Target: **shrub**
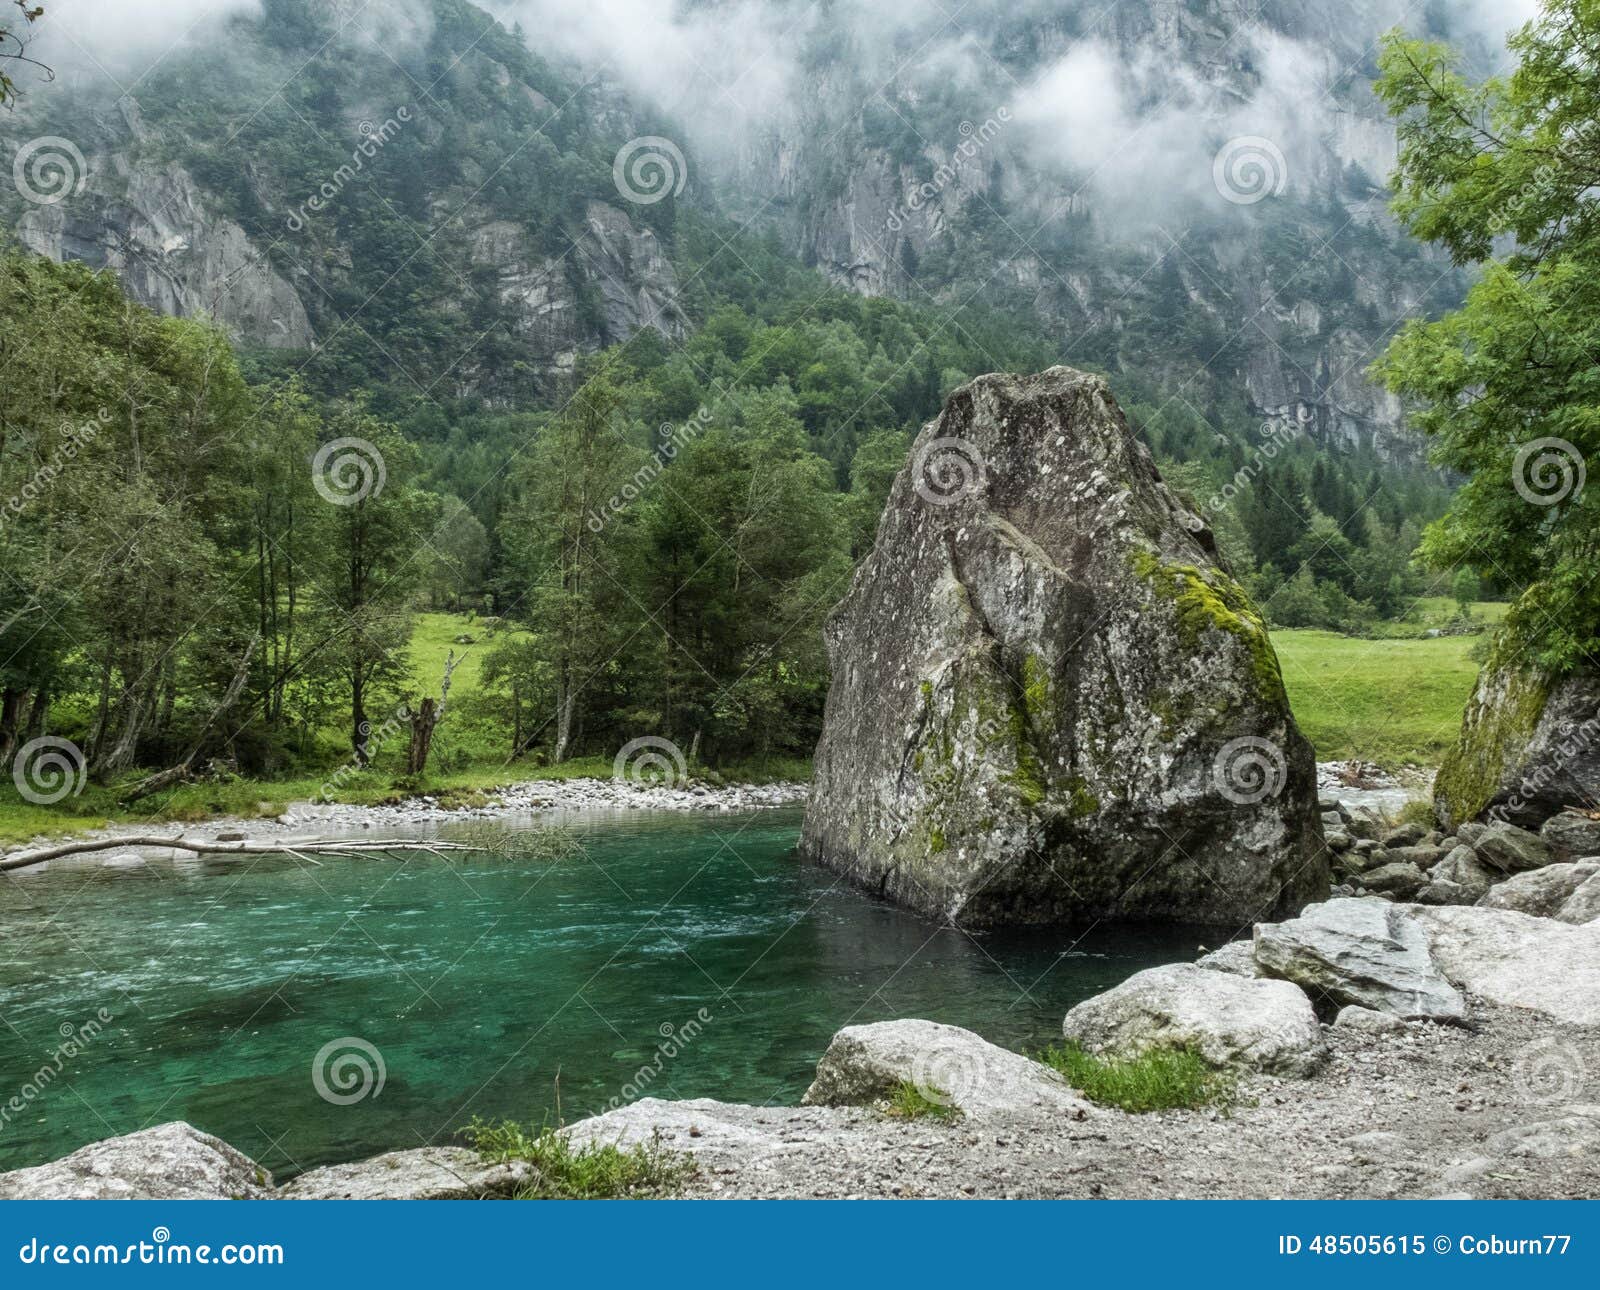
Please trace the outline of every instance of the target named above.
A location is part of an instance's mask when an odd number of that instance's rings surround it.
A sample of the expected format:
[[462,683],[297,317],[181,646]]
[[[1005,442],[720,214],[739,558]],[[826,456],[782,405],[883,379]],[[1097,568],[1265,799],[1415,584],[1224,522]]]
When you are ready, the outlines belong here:
[[1233,1077],[1208,1065],[1199,1055],[1187,1050],[1154,1050],[1134,1058],[1121,1059],[1097,1057],[1071,1042],[1050,1047],[1038,1057],[1094,1102],[1134,1113],[1230,1103],[1234,1089]]

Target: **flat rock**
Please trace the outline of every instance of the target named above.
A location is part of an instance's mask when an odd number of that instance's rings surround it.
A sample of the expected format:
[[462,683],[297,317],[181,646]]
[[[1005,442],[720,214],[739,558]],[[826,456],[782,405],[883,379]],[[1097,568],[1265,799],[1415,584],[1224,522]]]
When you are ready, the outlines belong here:
[[1422,926],[1434,961],[1446,977],[1466,991],[1502,1005],[1534,1010],[1560,1020],[1585,1025],[1600,1025],[1600,922],[1577,926],[1512,911],[1469,907],[1426,907],[1413,905],[1395,907],[1411,916]]
[[274,1194],[270,1173],[228,1144],[183,1122],[172,1122],[89,1145],[55,1162],[0,1174],[0,1199],[142,1199],[155,1200],[265,1198]]
[[1391,857],[1395,862],[1412,864],[1420,870],[1426,871],[1431,869],[1447,856],[1450,848],[1430,843],[1422,843],[1417,845],[1398,848],[1391,851]]
[[1177,964],[1143,970],[1113,989],[1076,1005],[1064,1018],[1063,1035],[1093,1053],[1132,1058],[1154,1050],[1188,1049],[1218,1068],[1238,1067],[1282,1075],[1309,1075],[1326,1055],[1320,1029],[1309,1000],[1301,990],[1286,982],[1252,978],[1190,964]]
[[1553,862],[1555,857],[1551,849],[1536,833],[1502,821],[1497,821],[1490,824],[1474,845],[1474,849],[1482,861],[1504,873],[1513,874],[1540,868]]
[[1591,923],[1600,918],[1600,875],[1589,879],[1572,894],[1555,915],[1557,921],[1567,924],[1579,925]]
[[436,1200],[512,1198],[532,1178],[532,1168],[525,1162],[486,1164],[476,1152],[460,1147],[428,1147],[387,1153],[367,1160],[309,1170],[284,1186],[279,1193],[280,1198],[310,1200],[344,1199],[363,1200],[396,1199]]
[[1421,926],[1396,906],[1370,899],[1336,899],[1308,908],[1300,917],[1277,924],[1259,924],[1255,929],[1255,959],[1266,974],[1294,982],[1312,994],[1342,1005],[1355,1004],[1404,1018],[1459,1022],[1467,1017],[1466,1001],[1433,961]]
[[1557,863],[1516,875],[1495,886],[1476,903],[1485,908],[1512,910],[1540,917],[1555,917],[1572,895],[1600,870],[1600,860],[1581,863]]
[[1047,1066],[987,1042],[970,1030],[914,1018],[847,1027],[836,1033],[818,1064],[815,1078],[802,1100],[804,1105],[865,1106],[882,1100],[901,1084],[910,1083],[932,1102],[955,1107],[970,1117],[1034,1108],[1054,1109],[1069,1114],[1087,1112],[1090,1106]]

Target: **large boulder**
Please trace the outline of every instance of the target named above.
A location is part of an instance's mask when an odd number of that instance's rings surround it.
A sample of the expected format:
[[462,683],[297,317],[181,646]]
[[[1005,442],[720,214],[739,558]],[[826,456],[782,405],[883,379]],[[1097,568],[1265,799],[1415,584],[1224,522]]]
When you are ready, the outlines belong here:
[[1491,816],[1532,830],[1570,805],[1600,802],[1600,670],[1585,667],[1561,679],[1524,664],[1511,632],[1505,632],[1482,671],[1463,717],[1462,733],[1441,764],[1434,786],[1436,813],[1447,828]]
[[1493,1003],[1532,1010],[1560,1020],[1585,1025],[1600,1025],[1600,922],[1577,926],[1516,912],[1475,907],[1443,907],[1403,906],[1423,927],[1433,959],[1448,978],[1467,991]]
[[1175,964],[1141,971],[1111,990],[1080,1003],[1068,1012],[1063,1023],[1064,1036],[1092,1053],[1121,1058],[1137,1057],[1156,1050],[1188,1050],[1218,1068],[1242,1068],[1295,1077],[1310,1074],[1326,1055],[1319,1025],[1306,994],[1286,982],[1253,978],[1190,964]]
[[1541,917],[1555,917],[1572,895],[1600,870],[1600,859],[1584,863],[1555,864],[1516,875],[1491,889],[1478,903],[1480,907],[1515,911]]
[[129,1199],[139,1200],[228,1199],[261,1199],[273,1194],[272,1176],[262,1167],[226,1143],[183,1122],[171,1122],[133,1133],[93,1143],[55,1162],[0,1174],[0,1200]]
[[1302,916],[1282,923],[1255,927],[1255,958],[1264,973],[1296,983],[1312,995],[1340,1005],[1357,1005],[1403,1018],[1463,1022],[1468,1014],[1465,1000],[1432,960],[1422,927],[1395,905],[1374,899],[1336,899],[1308,908]]
[[929,914],[964,924],[1045,923],[1123,915],[1236,923],[1297,908],[1328,890],[1312,753],[1289,712],[1276,657],[1258,612],[1222,567],[1209,528],[1167,488],[1100,378],[1058,367],[1032,377],[984,376],[957,390],[917,440],[909,466],[894,481],[876,541],[826,630],[833,675],[801,850],[873,891]]
[[1058,1075],[1042,1064],[992,1044],[965,1029],[918,1019],[907,1019],[847,1027],[836,1033],[818,1064],[815,1079],[802,1100],[805,1105],[837,1106],[868,1105],[883,1099],[904,1083],[912,1085],[929,1101],[954,1108],[972,1117],[1036,1108],[1078,1114],[1089,1107]]

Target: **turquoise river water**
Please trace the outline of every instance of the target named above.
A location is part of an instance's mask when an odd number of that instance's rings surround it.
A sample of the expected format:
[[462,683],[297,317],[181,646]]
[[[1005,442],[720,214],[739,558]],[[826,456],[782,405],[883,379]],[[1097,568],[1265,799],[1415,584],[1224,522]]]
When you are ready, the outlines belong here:
[[71,865],[0,879],[0,1171],[53,1159],[88,1142],[178,1118],[221,1136],[284,1178],[319,1164],[450,1139],[473,1116],[566,1123],[638,1095],[796,1104],[831,1034],[847,1023],[913,1016],[962,1025],[1012,1049],[1039,1048],[1056,1036],[1066,1008],[1150,964],[1193,958],[1206,933],[1198,928],[1055,930],[967,936],[865,896],[795,856],[799,810],[729,815],[622,814],[574,818],[588,857],[556,864],[327,858],[317,867],[290,858],[154,860],[143,866]]

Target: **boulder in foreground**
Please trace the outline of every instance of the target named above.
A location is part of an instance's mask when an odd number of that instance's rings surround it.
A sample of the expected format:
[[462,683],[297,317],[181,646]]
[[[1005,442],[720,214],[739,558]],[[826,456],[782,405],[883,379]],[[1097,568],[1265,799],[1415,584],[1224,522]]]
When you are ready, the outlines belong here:
[[388,1153],[363,1161],[315,1168],[288,1182],[278,1195],[283,1199],[319,1200],[336,1199],[371,1200],[387,1199],[420,1200],[492,1199],[512,1198],[531,1180],[532,1167],[525,1162],[488,1163],[476,1152],[463,1147],[421,1147]]
[[1516,912],[1475,907],[1440,907],[1405,906],[1400,908],[1410,913],[1423,927],[1433,959],[1446,976],[1467,991],[1493,1003],[1536,1011],[1561,1021],[1591,1026],[1600,1025],[1600,922],[1578,926]]
[[57,1161],[0,1175],[0,1200],[124,1199],[145,1200],[223,1199],[259,1199],[274,1195],[271,1174],[228,1144],[183,1122],[172,1122],[89,1145]]
[[835,1034],[818,1065],[814,1081],[804,1096],[803,1104],[832,1106],[869,1105],[886,1097],[899,1085],[909,1083],[933,1103],[951,1106],[970,1117],[1035,1108],[1086,1115],[1090,1106],[1055,1073],[1039,1062],[998,1047],[961,1028],[918,1019],[906,1019],[846,1027]]
[[1340,1005],[1356,1005],[1402,1018],[1462,1022],[1468,1017],[1466,1001],[1432,959],[1422,927],[1398,906],[1373,898],[1341,898],[1310,907],[1300,917],[1278,924],[1258,925],[1255,931],[1255,959],[1266,974],[1296,983],[1314,997]]
[[1137,1057],[1156,1050],[1189,1050],[1216,1068],[1241,1068],[1288,1076],[1308,1076],[1325,1056],[1319,1024],[1304,992],[1288,982],[1247,977],[1190,964],[1177,964],[1143,970],[1113,989],[1076,1005],[1064,1018],[1063,1035],[1092,1053],[1117,1058]]
[[1237,923],[1289,913],[1328,891],[1312,754],[1289,712],[1276,657],[1259,613],[1220,564],[1209,528],[1167,488],[1100,378],[1057,367],[1033,377],[983,376],[953,393],[938,420],[924,428],[891,491],[875,544],[826,630],[833,677],[801,843],[803,852],[894,901],[961,924],[1054,923],[1094,917],[1151,917]]

